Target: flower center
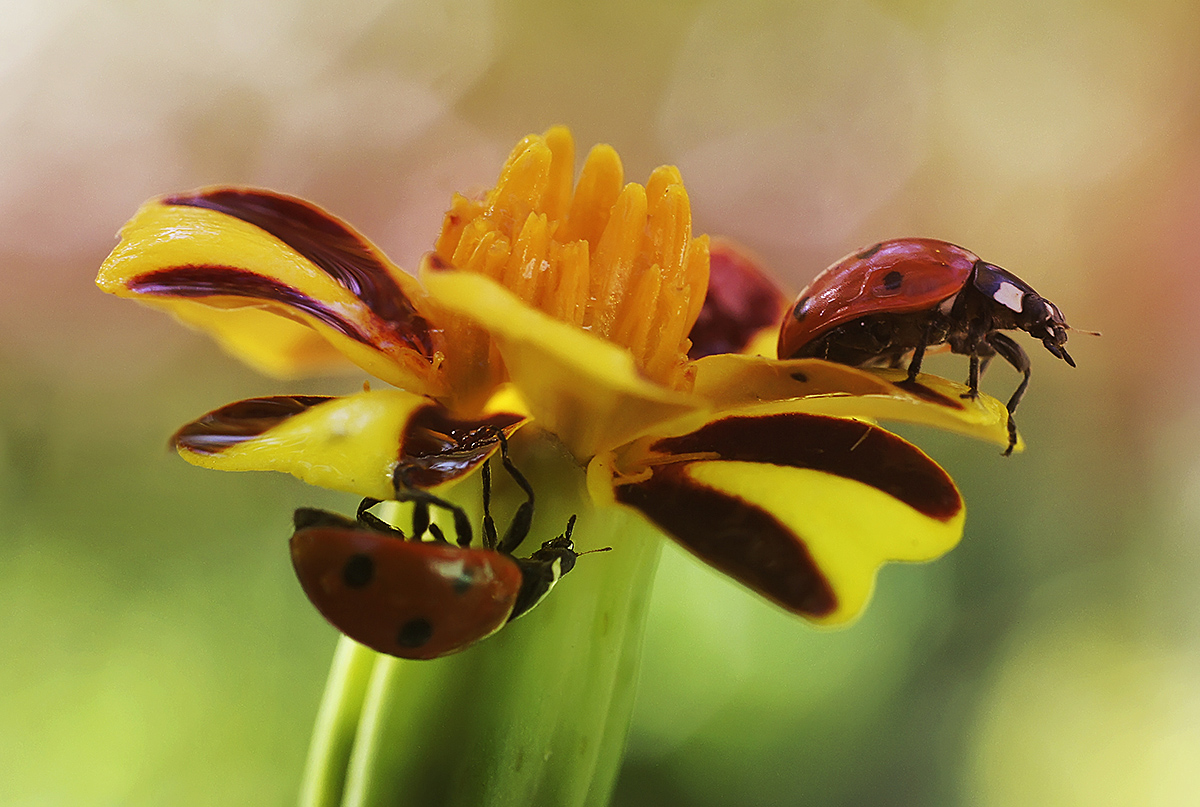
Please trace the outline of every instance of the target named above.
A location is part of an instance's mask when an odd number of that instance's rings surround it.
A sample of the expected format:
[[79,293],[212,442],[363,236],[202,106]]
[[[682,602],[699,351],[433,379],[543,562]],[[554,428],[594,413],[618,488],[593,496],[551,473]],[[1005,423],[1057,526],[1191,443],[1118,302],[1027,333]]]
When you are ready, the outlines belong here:
[[676,388],[685,385],[689,332],[703,304],[708,281],[709,259],[707,236],[692,238],[689,200],[678,170],[670,165],[657,168],[644,187],[634,183],[623,186],[623,168],[615,151],[605,144],[592,148],[576,184],[573,180],[574,145],[568,130],[559,126],[540,136],[527,136],[511,154],[494,189],[478,200],[456,195],[435,248],[438,257],[457,268],[489,276],[539,310],[628,349],[641,372],[654,381]]

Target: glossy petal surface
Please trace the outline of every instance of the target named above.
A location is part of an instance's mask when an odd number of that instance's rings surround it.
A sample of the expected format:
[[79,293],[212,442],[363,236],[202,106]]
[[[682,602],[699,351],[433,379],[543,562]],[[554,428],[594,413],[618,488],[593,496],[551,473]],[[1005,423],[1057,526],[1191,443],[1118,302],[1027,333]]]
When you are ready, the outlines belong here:
[[705,401],[651,382],[639,373],[628,350],[531,308],[491,279],[470,273],[424,268],[420,276],[434,301],[473,322],[491,335],[514,383],[541,428],[556,434],[577,458],[585,459],[631,439],[657,423],[706,407]]
[[438,392],[439,337],[416,307],[422,295],[417,282],[393,266],[373,245],[349,226],[310,203],[271,192],[248,189],[214,188],[151,200],[122,230],[120,243],[103,265],[96,282],[106,291],[170,311],[188,324],[213,333],[226,349],[262,369],[285,376],[326,368],[338,352],[380,379],[421,392]]
[[[835,416],[899,421],[934,427],[1008,447],[1007,410],[1001,402],[981,392],[975,399],[966,398],[967,387],[936,376],[919,374],[916,384],[907,384],[904,370],[865,370],[816,359],[780,361],[760,357],[725,354],[706,357],[696,362],[695,393],[708,399],[718,409],[771,401],[792,401],[793,410]],[[1016,451],[1024,450],[1024,441],[1018,438]]]
[[471,472],[498,448],[496,430],[513,431],[525,420],[517,414],[497,413],[478,419],[455,419],[433,400],[399,390],[378,390],[343,397],[281,396],[243,400],[224,406],[187,425],[172,438],[173,445],[186,460],[200,466],[229,471],[270,470],[289,473],[310,484],[383,500],[394,497],[393,474],[399,466],[411,486],[426,488],[446,484]]
[[930,560],[953,548],[961,535],[965,509],[951,478],[934,462],[908,442],[866,422],[796,412],[789,402],[730,411],[686,433],[643,439],[616,454],[610,471],[616,473],[614,499],[640,511],[689,551],[784,608],[826,624],[844,623],[859,614],[870,596],[878,568],[885,562]]

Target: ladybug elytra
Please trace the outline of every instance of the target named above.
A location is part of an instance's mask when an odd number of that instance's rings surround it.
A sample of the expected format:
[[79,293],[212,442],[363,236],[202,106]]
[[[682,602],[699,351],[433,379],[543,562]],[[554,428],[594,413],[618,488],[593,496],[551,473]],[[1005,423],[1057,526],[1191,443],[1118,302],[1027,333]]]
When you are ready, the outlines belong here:
[[[502,539],[498,538],[490,513],[490,465],[483,465],[484,547],[471,548],[470,526],[462,508],[423,492],[397,487],[397,500],[415,502],[413,538],[368,512],[379,500],[363,499],[356,520],[315,508],[299,508],[294,515],[295,531],[290,541],[293,564],[304,593],[326,620],[350,638],[381,653],[408,659],[431,659],[455,653],[489,636],[539,603],[565,574],[572,570],[578,556],[571,537],[577,517],[571,515],[563,534],[545,543],[527,559],[512,556],[526,536],[532,517],[533,491],[508,458],[506,441],[500,436],[502,463],[527,495]],[[459,540],[453,545],[429,519],[429,504],[450,509]],[[434,540],[421,540],[427,532]]]
[[379,652],[409,659],[431,659],[455,653],[489,636],[539,603],[561,577],[572,569],[578,555],[571,539],[575,518],[571,518],[563,535],[545,543],[529,558],[521,559],[493,549],[460,547],[443,541],[406,540],[392,531],[382,531],[331,512],[304,508],[296,510],[291,552],[296,574],[309,600],[332,625],[352,639]]
[[978,396],[979,377],[997,354],[1024,376],[1007,403],[1009,443],[1004,454],[1010,455],[1016,443],[1016,426],[1012,417],[1030,382],[1030,359],[1020,345],[1001,330],[1023,330],[1041,341],[1049,352],[1074,367],[1075,363],[1065,348],[1069,327],[1058,308],[1013,274],[982,259],[962,247],[932,238],[904,238],[885,241],[847,256],[821,273],[801,292],[780,330],[778,358],[817,358],[854,366],[900,366],[905,355],[911,354],[905,383],[915,384],[926,348],[947,342],[952,352],[969,356],[968,398]]

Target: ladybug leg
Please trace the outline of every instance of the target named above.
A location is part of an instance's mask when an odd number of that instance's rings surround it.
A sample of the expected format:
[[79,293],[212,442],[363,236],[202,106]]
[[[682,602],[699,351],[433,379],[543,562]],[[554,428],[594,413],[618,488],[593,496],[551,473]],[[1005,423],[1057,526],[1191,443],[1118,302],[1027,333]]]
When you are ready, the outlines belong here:
[[414,505],[412,519],[412,531],[415,540],[421,540],[423,536],[432,522],[431,521],[428,502],[424,501],[415,501]]
[[418,540],[431,525],[429,514],[429,506],[438,506],[451,513],[453,517],[458,546],[470,547],[473,537],[470,521],[462,508],[427,491],[408,485],[406,478],[407,474],[398,466],[393,476],[393,484],[395,491],[395,500],[401,502],[410,502],[414,504],[413,517],[413,537]]
[[518,470],[509,457],[507,439],[501,431],[497,434],[501,449],[501,461],[505,469],[526,495],[526,501],[519,506],[503,538],[499,544],[499,550],[511,554],[520,546],[530,530],[534,505],[534,493],[532,487],[522,473]]
[[495,549],[498,542],[497,532],[494,519],[490,512],[491,488],[490,458],[483,466],[481,470],[482,476],[482,490],[483,522],[482,526],[484,546],[489,549]]
[[483,523],[484,543],[486,547],[511,554],[517,549],[528,533],[531,525],[534,499],[532,487],[525,477],[516,467],[509,456],[507,439],[501,430],[496,430],[495,435],[500,445],[501,464],[526,495],[526,500],[517,509],[503,539],[498,539],[494,519],[490,512],[491,488],[491,478],[490,459],[482,469],[484,519]]
[[909,364],[906,382],[911,384],[916,382],[916,378],[920,371],[926,346],[925,340],[923,339],[915,348]]
[[922,364],[924,354],[928,345],[931,341],[937,324],[933,318],[930,318],[920,339],[914,347],[913,355],[910,361],[906,381],[906,383],[912,384],[916,382],[916,378],[920,371]]
[[364,498],[360,503],[356,512],[356,518],[359,523],[375,531],[392,534],[401,539],[406,538],[404,532],[398,528],[384,521],[368,511],[373,507],[381,502],[381,500],[370,498]]
[[978,353],[972,353],[969,358],[968,392],[960,395],[961,398],[973,400],[977,398],[979,393],[979,382],[983,369]]
[[975,400],[979,393],[979,382],[991,361],[996,354],[995,349],[984,338],[976,346],[969,354],[970,359],[968,385],[969,391],[960,395],[961,398]]
[[1003,456],[1010,456],[1016,443],[1016,428],[1013,416],[1028,387],[1031,373],[1031,364],[1027,355],[1020,345],[1006,335],[998,332],[993,332],[987,336],[987,342],[997,353],[1023,375],[1022,381],[1007,402],[1008,420],[1009,444]]

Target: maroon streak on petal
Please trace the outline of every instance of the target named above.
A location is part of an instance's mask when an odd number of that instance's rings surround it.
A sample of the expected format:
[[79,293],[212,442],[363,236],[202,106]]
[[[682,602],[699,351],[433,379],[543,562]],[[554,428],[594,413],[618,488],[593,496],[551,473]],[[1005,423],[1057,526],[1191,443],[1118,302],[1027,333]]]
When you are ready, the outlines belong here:
[[666,454],[713,454],[715,459],[764,463],[816,470],[854,480],[881,490],[928,517],[947,522],[961,511],[962,501],[949,475],[916,448],[889,432],[860,421],[799,413],[785,413],[763,416],[733,416],[714,421],[689,434],[658,440],[652,450]]
[[715,241],[710,250],[710,276],[705,302],[689,336],[692,343],[688,356],[693,360],[712,354],[742,352],[753,337],[763,329],[781,323],[788,301],[774,282],[748,257],[727,242]]
[[818,617],[834,612],[837,604],[836,595],[814,561],[801,538],[764,510],[739,498],[700,484],[685,473],[689,462],[653,467],[650,478],[615,488],[616,500],[637,509],[687,549],[714,567],[791,611]]
[[365,242],[348,227],[313,205],[297,198],[257,190],[218,189],[199,193],[181,194],[164,198],[164,204],[205,208],[226,214],[256,226],[288,245],[362,300],[388,325],[400,341],[427,358],[435,355],[429,324],[416,310],[383,263],[372,252]]
[[415,488],[430,488],[467,474],[477,466],[496,448],[501,431],[508,432],[523,420],[521,416],[511,413],[497,413],[481,419],[455,419],[442,405],[431,403],[416,411],[410,419],[402,436],[398,474],[403,483]]
[[261,435],[285,421],[333,398],[329,396],[312,396],[291,395],[263,397],[241,400],[217,409],[186,425],[174,434],[170,442],[172,447],[198,454],[214,455]]
[[214,265],[188,265],[155,270],[132,278],[127,284],[131,291],[152,296],[195,298],[218,296],[229,296],[274,301],[308,314],[351,339],[375,347],[375,341],[352,323],[332,311],[320,302],[286,285],[259,274],[233,267]]
[[914,395],[928,402],[944,406],[948,408],[961,410],[965,408],[961,400],[956,400],[914,380],[910,381],[906,379],[896,382],[895,386]]
[[431,270],[442,271],[452,270],[454,267],[443,259],[435,252],[428,252],[426,264]]

